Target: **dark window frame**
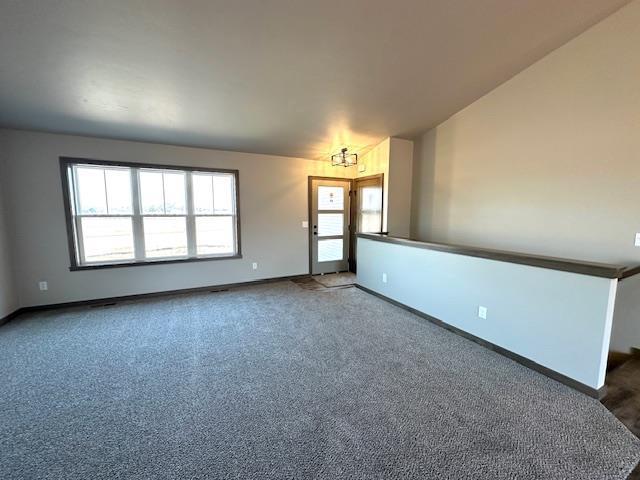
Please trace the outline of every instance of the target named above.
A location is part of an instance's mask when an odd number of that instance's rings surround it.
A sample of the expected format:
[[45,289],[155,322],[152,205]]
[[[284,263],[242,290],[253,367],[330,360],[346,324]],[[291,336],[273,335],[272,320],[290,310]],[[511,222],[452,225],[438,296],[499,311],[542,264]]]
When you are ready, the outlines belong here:
[[[229,169],[146,163],[102,160],[77,157],[60,156],[59,158],[66,226],[68,248],[70,264],[69,270],[74,271],[132,267],[141,266],[225,260],[242,258],[241,239],[240,195],[239,174],[239,169]],[[77,164],[103,166],[173,170],[185,172],[204,172],[233,174],[235,183],[235,203],[236,253],[231,255],[208,256],[151,260],[126,261],[100,264],[93,264],[85,265],[78,263],[78,252],[74,224],[70,186],[68,176],[69,167]]]

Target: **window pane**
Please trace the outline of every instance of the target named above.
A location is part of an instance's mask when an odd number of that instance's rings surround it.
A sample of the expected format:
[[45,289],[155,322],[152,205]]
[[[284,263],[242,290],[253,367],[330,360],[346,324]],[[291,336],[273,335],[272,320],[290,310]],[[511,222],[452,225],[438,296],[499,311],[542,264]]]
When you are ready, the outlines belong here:
[[193,190],[194,212],[197,214],[213,214],[213,200],[212,177],[211,175],[201,174],[194,174],[192,176],[193,186]]
[[343,239],[331,239],[329,240],[318,240],[318,262],[335,261],[342,260],[343,256]]
[[165,210],[165,214],[186,214],[186,199],[185,178],[185,174],[181,172],[173,173],[168,173],[163,173],[164,179],[164,188]]
[[362,213],[360,218],[361,224],[359,230],[362,233],[370,232],[376,233],[380,232],[381,228],[381,213]]
[[78,209],[80,214],[84,215],[101,214],[107,214],[104,169],[100,168],[84,167],[78,167],[76,170],[78,190],[78,196],[79,204]]
[[196,231],[197,255],[223,254],[229,254],[234,253],[234,238],[233,217],[196,217]]
[[233,183],[232,185],[233,178],[229,175],[213,175],[213,181],[214,203],[215,212],[219,214],[233,214]]
[[134,258],[134,247],[132,227],[132,222],[130,217],[114,217],[110,218],[104,217],[85,217],[81,219],[82,225],[82,242],[84,250],[84,257],[85,262],[103,262],[119,260],[129,260]]
[[142,209],[142,213],[147,214],[164,214],[163,178],[161,172],[140,171],[140,191]]
[[318,210],[344,210],[344,187],[336,187],[318,186]]
[[187,256],[187,244],[186,221],[186,217],[145,217],[143,220],[146,257],[151,258]]
[[131,183],[130,169],[106,169],[105,174],[107,193],[108,213],[119,215],[132,213]]
[[324,214],[320,213],[322,214],[318,214],[318,237],[328,236],[343,235],[343,224],[344,216],[342,213],[336,214]]
[[379,187],[364,187],[360,189],[361,207],[362,210],[382,210],[382,189]]

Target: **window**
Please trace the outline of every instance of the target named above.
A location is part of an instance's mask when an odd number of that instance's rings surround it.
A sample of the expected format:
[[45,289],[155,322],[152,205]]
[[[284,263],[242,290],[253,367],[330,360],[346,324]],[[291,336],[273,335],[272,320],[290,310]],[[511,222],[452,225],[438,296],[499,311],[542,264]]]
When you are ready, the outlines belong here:
[[382,227],[381,225],[382,215],[382,188],[378,186],[362,186],[359,191],[360,197],[360,205],[359,232],[380,232]]
[[93,268],[181,261],[203,260],[240,257],[239,232],[237,209],[238,171],[203,169],[108,162],[79,159],[61,158],[61,164],[71,259],[71,269]]

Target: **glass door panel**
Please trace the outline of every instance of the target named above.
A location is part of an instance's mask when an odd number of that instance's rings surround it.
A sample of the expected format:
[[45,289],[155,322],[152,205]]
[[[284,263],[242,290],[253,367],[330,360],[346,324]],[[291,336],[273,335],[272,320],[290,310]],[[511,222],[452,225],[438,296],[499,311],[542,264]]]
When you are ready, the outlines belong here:
[[319,213],[318,215],[317,232],[319,237],[334,236],[339,236],[343,235],[344,227],[344,214],[342,213]]

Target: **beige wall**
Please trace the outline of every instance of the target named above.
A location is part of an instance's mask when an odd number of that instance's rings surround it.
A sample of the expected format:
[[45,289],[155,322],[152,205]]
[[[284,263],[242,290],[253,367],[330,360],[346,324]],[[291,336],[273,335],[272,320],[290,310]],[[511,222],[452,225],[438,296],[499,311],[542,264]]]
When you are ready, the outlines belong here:
[[613,325],[613,329],[611,337],[610,349],[614,351],[625,352],[629,352],[632,347],[640,348],[640,275],[635,275],[623,280],[618,286],[614,314]]
[[[13,225],[15,272],[21,306],[28,306],[247,281],[258,279],[308,273],[308,231],[300,225],[307,217],[307,180],[309,175],[344,176],[344,170],[329,166],[329,162],[251,154],[30,132],[4,130],[2,147],[8,158],[4,182],[12,206],[10,214]],[[110,160],[240,169],[240,207],[243,259],[70,272],[58,156],[73,156]],[[37,285],[40,280],[49,281],[49,291],[40,293]],[[253,272],[251,262],[258,262],[260,268]]]
[[391,235],[408,237],[410,233],[411,211],[412,174],[413,162],[413,141],[391,137],[382,141],[359,160],[359,165],[365,167],[363,172],[359,167],[355,177],[365,177],[382,173],[384,177],[383,202],[383,231],[388,231]]
[[388,202],[389,170],[390,138],[386,138],[359,159],[359,165],[364,167],[364,172],[360,167],[356,167],[355,172],[356,178],[369,176],[379,174],[383,174],[383,218],[382,225],[383,231],[387,231],[388,225]]
[[6,199],[4,199],[6,178],[5,169],[6,151],[3,147],[3,135],[0,131],[0,319],[18,309],[18,302],[17,293],[14,287],[14,282],[11,258],[11,252],[9,238],[10,228],[7,213],[8,211]]
[[389,166],[387,187],[388,197],[388,226],[387,230],[391,236],[409,237],[411,233],[411,212],[412,190],[413,158],[413,141],[396,138],[390,138]]
[[415,144],[414,187],[412,207],[413,235],[419,238],[599,261],[640,264],[640,248],[634,246],[634,237],[640,227],[640,1],[635,1],[546,57],[418,139]]

